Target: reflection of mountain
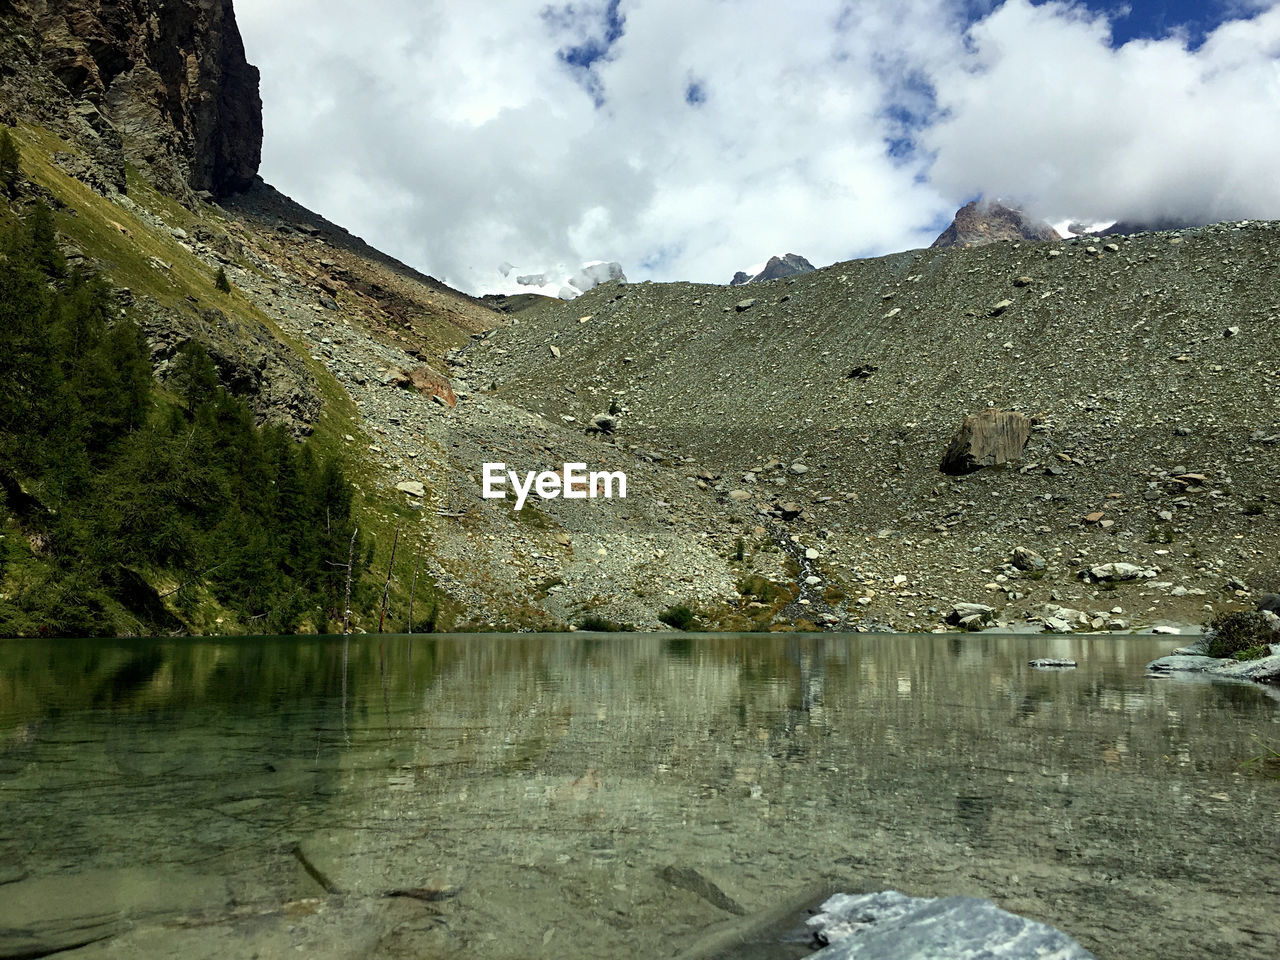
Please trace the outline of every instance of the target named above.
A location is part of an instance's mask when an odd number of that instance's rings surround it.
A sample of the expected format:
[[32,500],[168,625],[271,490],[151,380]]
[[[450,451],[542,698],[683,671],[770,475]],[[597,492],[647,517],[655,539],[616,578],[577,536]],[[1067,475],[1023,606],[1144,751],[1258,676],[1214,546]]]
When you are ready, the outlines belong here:
[[[26,700],[7,700],[3,787],[13,842],[0,838],[0,853],[30,876],[7,886],[0,914],[55,879],[78,894],[41,901],[42,936],[70,928],[99,897],[91,885],[117,882],[112,946],[125,956],[181,955],[196,937],[301,945],[308,956],[343,956],[330,946],[335,927],[354,929],[386,946],[404,934],[407,907],[441,922],[412,925],[414,951],[378,950],[368,956],[447,954],[447,944],[483,943],[486,958],[557,956],[555,942],[584,942],[607,916],[627,920],[610,927],[610,956],[675,953],[713,925],[801,901],[810,885],[910,886],[925,896],[947,893],[959,868],[998,897],[1018,894],[1008,876],[1031,871],[1061,926],[1107,957],[1231,955],[1210,904],[1190,923],[1182,909],[1208,883],[1229,904],[1257,890],[1257,873],[1243,868],[1230,838],[1249,835],[1280,797],[1280,785],[1239,775],[1239,744],[1270,731],[1274,704],[1257,688],[1147,682],[1142,666],[1170,643],[1143,638],[770,635],[709,637],[366,637],[350,640],[0,645],[0,678],[22,677]],[[1136,883],[1160,883],[1168,898],[1139,912],[1123,897],[1079,897],[1080,877],[1121,875]],[[1229,796],[1202,827],[1185,826],[1185,795],[1210,788]],[[99,712],[84,708],[121,671],[150,678]],[[1032,653],[1074,657],[1082,667],[1070,673],[1036,673],[1025,665]],[[126,880],[121,865],[165,878],[181,898]],[[319,897],[318,912],[281,910],[281,903]],[[195,911],[201,926],[165,922]],[[1269,935],[1280,928],[1266,916],[1253,919]],[[1100,931],[1129,930],[1124,942]]]

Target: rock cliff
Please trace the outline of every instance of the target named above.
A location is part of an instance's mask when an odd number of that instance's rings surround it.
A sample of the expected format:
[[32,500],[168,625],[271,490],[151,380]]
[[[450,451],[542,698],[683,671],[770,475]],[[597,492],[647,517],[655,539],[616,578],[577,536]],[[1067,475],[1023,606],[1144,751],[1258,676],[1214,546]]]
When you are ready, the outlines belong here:
[[10,115],[49,127],[84,147],[93,163],[77,175],[96,186],[123,190],[125,162],[134,164],[162,189],[179,196],[202,190],[222,197],[252,184],[261,158],[262,123],[257,69],[248,63],[230,0],[0,0],[0,100]]

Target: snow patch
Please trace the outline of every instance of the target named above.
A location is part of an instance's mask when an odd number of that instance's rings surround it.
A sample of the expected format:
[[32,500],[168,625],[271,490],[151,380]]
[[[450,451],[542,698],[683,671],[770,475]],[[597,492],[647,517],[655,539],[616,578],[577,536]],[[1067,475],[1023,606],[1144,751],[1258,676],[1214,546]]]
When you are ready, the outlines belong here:
[[498,271],[505,280],[491,292],[502,295],[535,294],[565,300],[571,300],[601,284],[614,280],[627,281],[619,262],[595,260],[584,263],[572,274],[563,263],[542,271],[518,272],[512,264],[504,263]]

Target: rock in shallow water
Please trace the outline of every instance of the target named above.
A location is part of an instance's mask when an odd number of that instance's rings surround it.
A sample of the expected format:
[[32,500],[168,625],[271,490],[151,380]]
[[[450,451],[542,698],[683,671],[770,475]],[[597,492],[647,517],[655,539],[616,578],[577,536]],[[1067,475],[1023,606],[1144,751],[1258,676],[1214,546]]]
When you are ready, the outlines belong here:
[[1001,910],[989,901],[970,897],[912,898],[894,890],[857,896],[836,894],[823,903],[819,914],[806,921],[818,939],[829,945],[812,956],[816,960],[853,960],[857,958],[893,958],[897,960],[975,960],[979,958],[1018,960],[1095,960],[1094,955],[1056,929]]
[[1182,673],[1194,673],[1267,683],[1280,682],[1280,654],[1274,654],[1248,661],[1239,661],[1229,658],[1216,658],[1194,652],[1194,647],[1150,662],[1146,668],[1148,675],[1166,675]]

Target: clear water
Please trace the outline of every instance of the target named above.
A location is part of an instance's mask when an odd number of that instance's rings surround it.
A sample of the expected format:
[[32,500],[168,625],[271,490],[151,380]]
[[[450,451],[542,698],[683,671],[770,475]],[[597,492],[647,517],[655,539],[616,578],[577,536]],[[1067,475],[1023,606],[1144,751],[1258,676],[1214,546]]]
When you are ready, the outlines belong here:
[[[1273,767],[1246,762],[1280,743],[1280,701],[1266,688],[1145,678],[1143,666],[1172,647],[1169,638],[766,635],[717,637],[547,636],[0,643],[0,957],[83,945],[72,957],[532,957],[795,956],[805,951],[777,942],[797,911],[835,890],[977,895],[1065,930],[1102,958],[1274,957],[1280,933],[1280,782]],[[1045,673],[1026,664],[1034,656],[1072,656],[1080,669]]]

